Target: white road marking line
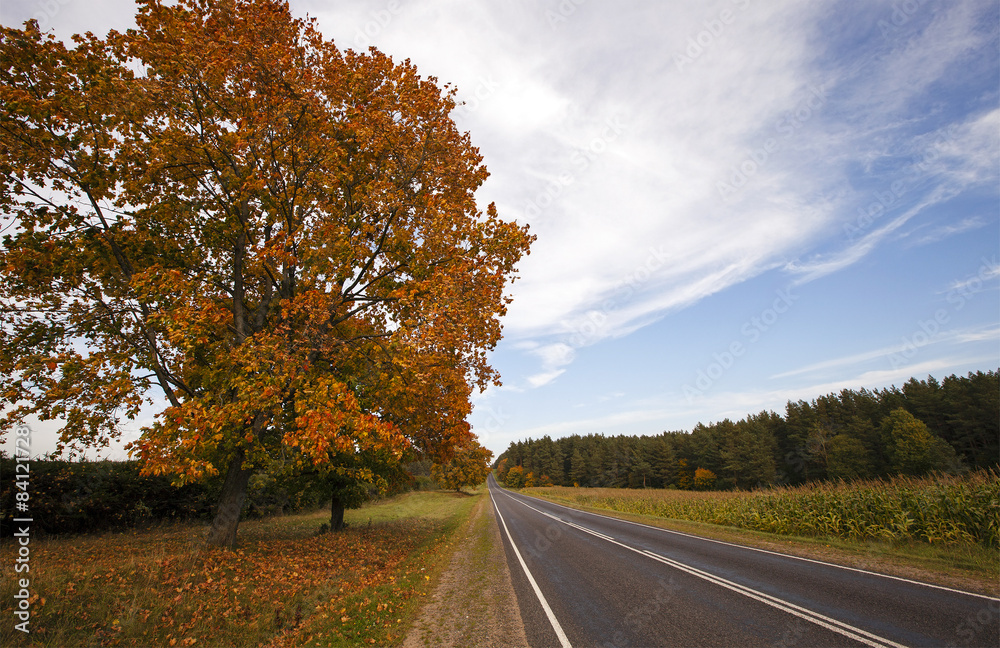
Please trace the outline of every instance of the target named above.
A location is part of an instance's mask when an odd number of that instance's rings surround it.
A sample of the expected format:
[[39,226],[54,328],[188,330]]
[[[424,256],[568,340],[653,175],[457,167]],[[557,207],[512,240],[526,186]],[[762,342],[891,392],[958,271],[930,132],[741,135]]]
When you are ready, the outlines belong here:
[[773,607],[875,648],[890,646],[894,648],[906,648],[904,646],[851,625],[796,605],[764,593],[678,562],[648,551],[642,551],[641,553],[670,566],[706,580]]
[[[733,547],[830,567],[903,582],[911,584],[992,601],[1000,601],[1000,598],[952,588],[944,586],[866,570],[774,551],[714,539],[624,519],[566,506],[547,500],[526,495],[520,496],[537,500],[574,512],[602,518],[666,533]],[[511,498],[517,500],[513,496],[506,493]]]
[[527,577],[549,620],[562,648],[572,648],[568,639],[527,566],[515,544],[512,537],[495,501],[491,490],[490,495],[498,517],[502,524],[512,547]]
[[526,507],[565,524],[639,554],[648,557],[702,579],[748,597],[874,648],[907,648],[902,645],[846,623],[815,612],[759,591],[648,551],[629,546],[610,537],[587,528],[561,519],[538,509],[511,496],[516,501]]
[[572,527],[579,529],[588,533],[596,536],[608,541],[614,541],[613,537],[605,535],[595,531],[558,518],[554,518],[557,520]]

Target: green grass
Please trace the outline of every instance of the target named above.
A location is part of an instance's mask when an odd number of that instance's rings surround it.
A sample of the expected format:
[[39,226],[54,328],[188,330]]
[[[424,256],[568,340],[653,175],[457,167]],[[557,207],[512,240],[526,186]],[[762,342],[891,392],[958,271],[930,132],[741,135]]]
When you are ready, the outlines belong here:
[[386,645],[399,643],[448,555],[455,529],[466,519],[477,497],[441,492],[414,492],[347,513],[348,528],[342,533],[316,535],[330,515],[325,511],[241,523],[238,547],[231,551],[204,546],[204,525],[180,524],[126,533],[31,539],[31,635],[14,630],[15,546],[10,540],[0,543],[0,618],[0,646],[213,646]]
[[[467,515],[475,499],[475,495],[450,491],[415,491],[345,512],[345,521],[348,525],[357,526],[416,518],[427,520],[446,520],[454,517],[457,511],[464,511]],[[480,489],[472,492],[476,495],[485,491]]]
[[[454,547],[454,537],[486,489],[477,489],[474,494],[434,491],[413,492],[358,509],[345,512],[345,522],[353,527],[370,528],[382,525],[390,526],[409,521],[434,526],[438,531],[428,538],[401,563],[391,579],[347,598],[341,608],[341,618],[348,616],[347,622],[339,620],[335,614],[329,618],[318,617],[313,627],[304,629],[299,640],[289,645],[345,647],[363,645],[393,646],[401,644],[406,632],[419,613],[425,598],[431,593],[446,565]],[[392,601],[401,601],[398,606],[393,607]]]

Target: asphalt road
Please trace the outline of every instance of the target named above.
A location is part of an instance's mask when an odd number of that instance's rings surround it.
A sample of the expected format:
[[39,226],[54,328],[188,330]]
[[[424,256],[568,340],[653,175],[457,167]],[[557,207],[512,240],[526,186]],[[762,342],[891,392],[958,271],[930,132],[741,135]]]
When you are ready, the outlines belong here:
[[917,582],[692,536],[576,510],[501,489],[490,475],[489,484],[527,637],[532,647],[566,646],[637,647],[670,646],[776,647],[841,646],[1000,646],[1000,600]]

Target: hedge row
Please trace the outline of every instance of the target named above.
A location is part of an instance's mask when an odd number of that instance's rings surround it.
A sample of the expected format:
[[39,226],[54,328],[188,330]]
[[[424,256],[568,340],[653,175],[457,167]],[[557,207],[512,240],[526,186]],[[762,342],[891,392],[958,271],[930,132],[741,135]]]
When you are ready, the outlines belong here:
[[[27,501],[17,501],[19,492],[15,459],[4,457],[0,459],[0,505],[2,512],[0,535],[9,536],[15,531],[12,518],[25,516],[33,519],[33,528],[51,534],[85,533],[115,530],[168,521],[209,519],[221,488],[221,478],[182,486],[173,486],[168,476],[141,476],[138,463],[107,461],[73,462],[49,460],[30,461],[26,483]],[[245,517],[259,517],[316,507],[323,504],[316,492],[293,493],[265,473],[252,478],[243,513]],[[18,504],[26,504],[27,511],[18,510]]]

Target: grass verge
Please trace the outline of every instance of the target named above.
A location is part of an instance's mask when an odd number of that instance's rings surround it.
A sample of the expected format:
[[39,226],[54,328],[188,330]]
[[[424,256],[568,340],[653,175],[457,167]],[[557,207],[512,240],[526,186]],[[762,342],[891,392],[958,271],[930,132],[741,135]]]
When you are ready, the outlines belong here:
[[429,648],[437,646],[505,646],[511,648],[528,648],[515,594],[510,582],[505,552],[493,514],[491,499],[484,497],[478,499],[469,520],[456,536],[458,546],[430,600],[403,643],[404,648]]
[[[203,542],[204,526],[186,524],[126,533],[31,539],[30,573],[14,573],[17,545],[6,540],[0,546],[0,646],[310,646],[397,645],[446,560],[451,538],[478,498],[461,494],[437,492],[414,492],[347,513],[348,528],[343,533],[315,535],[329,513],[323,512],[241,523],[239,547],[232,551],[206,547]],[[14,607],[19,578],[30,578],[30,635],[15,629]]]
[[[804,536],[779,534],[739,528],[732,526],[621,511],[611,508],[615,499],[606,497],[619,491],[630,498],[640,497],[635,490],[550,487],[523,489],[522,493],[582,510],[716,540],[778,552],[994,596],[1000,596],[1000,556],[995,548],[965,542],[930,544],[918,541],[866,540],[847,539],[828,535]],[[683,492],[670,492],[673,497],[683,497]]]

